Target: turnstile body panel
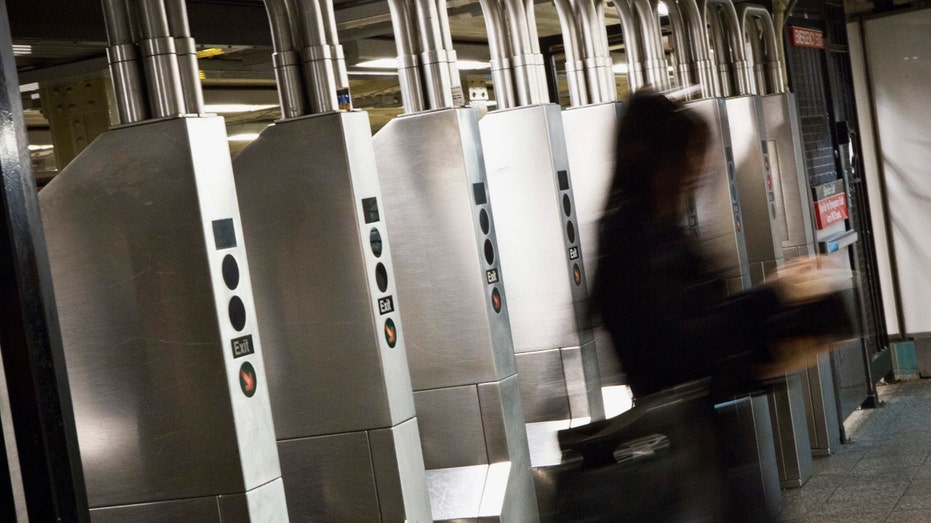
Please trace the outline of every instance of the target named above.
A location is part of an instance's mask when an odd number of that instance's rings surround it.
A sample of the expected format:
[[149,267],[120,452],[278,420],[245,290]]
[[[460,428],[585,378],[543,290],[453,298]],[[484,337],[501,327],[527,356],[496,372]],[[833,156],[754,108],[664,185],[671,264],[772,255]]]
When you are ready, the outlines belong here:
[[[613,181],[616,151],[617,133],[623,110],[623,104],[614,102],[567,109],[562,114],[568,161],[572,176],[573,189],[582,255],[589,293],[597,271],[600,223]],[[593,325],[595,344],[602,386],[625,384],[625,380],[609,333],[601,326]]]
[[722,99],[710,98],[686,103],[706,123],[709,134],[701,183],[693,198],[694,207],[689,213],[687,226],[697,238],[716,271],[726,280],[729,291],[734,292],[750,287],[749,266],[745,239],[744,220],[741,204],[738,195],[737,177],[730,131],[729,116]]
[[760,98],[754,95],[745,95],[725,99],[734,158],[739,200],[743,217],[744,234],[752,284],[762,283],[766,274],[782,264],[783,259],[780,230],[778,226],[774,182],[770,169],[770,161]]
[[367,113],[329,113],[277,123],[267,129],[235,158],[234,165],[247,248],[254,253],[251,266],[260,329],[267,334],[265,358],[284,483],[289,499],[289,513],[293,519],[429,520],[430,516],[425,479],[389,239]]
[[132,520],[149,511],[169,511],[179,507],[203,507],[203,521],[248,517],[271,521],[287,520],[263,359],[224,124],[221,118],[179,118],[120,128],[101,135],[39,194],[67,362],[86,482],[92,516]]
[[593,334],[586,316],[588,293],[578,228],[578,221],[560,108],[552,103],[498,111],[488,115],[479,122],[491,196],[495,206],[502,268],[508,276],[505,281],[510,303],[510,319],[526,420],[532,422],[587,418],[601,419],[604,413]]
[[510,307],[503,283],[507,278],[500,264],[497,223],[488,186],[476,112],[471,109],[450,109],[407,115],[392,120],[374,136],[377,165],[385,200],[386,221],[391,229],[397,285],[434,520],[490,518],[536,520],[537,511],[508,316]]
[[769,155],[771,163],[776,201],[777,222],[780,228],[783,256],[787,262],[797,257],[810,255],[816,252],[814,241],[810,190],[804,164],[804,158],[801,148],[801,134],[795,97],[791,92],[761,96],[761,100],[763,109]]

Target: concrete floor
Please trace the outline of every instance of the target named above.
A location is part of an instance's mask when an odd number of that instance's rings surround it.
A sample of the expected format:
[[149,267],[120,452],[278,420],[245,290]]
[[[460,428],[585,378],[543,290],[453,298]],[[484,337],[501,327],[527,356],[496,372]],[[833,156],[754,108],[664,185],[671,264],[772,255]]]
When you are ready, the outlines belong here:
[[885,405],[881,408],[857,411],[848,418],[845,425],[850,442],[841,446],[836,454],[814,460],[813,475],[802,488],[784,490],[780,520],[786,523],[841,522],[845,523],[868,522],[931,522],[931,408],[931,379],[912,379],[878,387],[879,398]]

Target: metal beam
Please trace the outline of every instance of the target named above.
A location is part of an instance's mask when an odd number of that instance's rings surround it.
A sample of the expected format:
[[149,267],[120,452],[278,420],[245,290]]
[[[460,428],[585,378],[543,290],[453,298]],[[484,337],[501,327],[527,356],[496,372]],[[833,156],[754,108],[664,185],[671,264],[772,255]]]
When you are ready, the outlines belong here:
[[[61,338],[35,184],[31,170],[5,0],[0,0],[0,347],[9,403],[3,406],[5,427],[2,451],[7,471],[14,472],[18,463],[20,474],[1,486],[7,488],[0,496],[10,499],[9,492],[17,483],[30,521],[89,521],[87,501]],[[13,504],[1,515],[5,521],[25,520],[26,516]]]

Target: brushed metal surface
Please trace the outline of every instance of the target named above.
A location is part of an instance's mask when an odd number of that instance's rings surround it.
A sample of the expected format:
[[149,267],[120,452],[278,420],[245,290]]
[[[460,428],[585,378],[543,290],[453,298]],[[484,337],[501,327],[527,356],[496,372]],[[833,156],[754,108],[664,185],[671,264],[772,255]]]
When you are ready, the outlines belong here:
[[488,459],[477,387],[472,385],[414,392],[414,396],[418,415],[418,422],[425,466],[429,469],[437,469],[459,467],[488,463]]
[[488,464],[464,467],[448,468],[427,471],[427,480],[431,504],[431,511],[435,521],[476,521],[481,508],[482,494],[484,490],[488,469]]
[[[234,165],[247,248],[252,255],[251,272],[255,286],[259,328],[266,334],[266,360],[278,440],[392,426],[414,415],[402,320],[392,263],[392,244],[385,221],[385,207],[376,172],[366,112],[326,114],[278,123],[268,128],[236,157]],[[366,224],[361,201],[367,198],[377,198],[379,219]],[[397,345],[391,348],[385,340],[384,324],[390,318],[398,331]],[[383,292],[376,281],[376,264],[384,265],[388,284]],[[379,231],[382,253],[375,257],[370,240],[371,230]],[[381,315],[377,305],[384,297],[392,300],[394,310]]]
[[[577,230],[577,221],[561,116],[558,105],[546,104],[496,111],[485,116],[479,123],[491,196],[496,214],[501,262],[506,275],[505,286],[508,292],[512,337],[516,353],[580,345],[591,339],[592,333],[583,320],[587,292],[582,255],[570,260],[569,248],[580,245],[577,231],[572,241],[567,237],[566,222],[570,219]],[[559,190],[557,171],[565,171],[570,190]],[[568,196],[572,214],[567,218],[563,211],[562,196]],[[581,284],[573,282],[574,264],[580,265]]]
[[808,368],[802,380],[802,389],[810,444],[813,456],[826,456],[836,451],[841,443],[840,436],[840,423],[838,415],[834,381],[829,354],[820,354],[817,358],[817,364]]
[[750,287],[749,268],[745,242],[742,211],[738,197],[735,167],[727,112],[722,99],[712,98],[685,103],[701,118],[706,122],[710,134],[701,185],[694,195],[695,213],[689,225],[697,233],[702,247],[716,270],[728,281],[729,289],[735,290]]
[[390,428],[369,431],[369,441],[382,521],[410,521],[415,522],[432,520],[417,420],[412,419]]
[[[508,277],[501,268],[497,235],[497,218],[490,204],[477,204],[474,199],[474,184],[485,184],[485,194],[490,202],[476,113],[471,109],[454,109],[402,116],[391,121],[374,136],[374,146],[389,228],[393,231],[394,261],[413,388],[419,390],[495,381],[513,374],[515,369],[508,316],[511,303],[502,283]],[[494,288],[500,293],[502,304],[500,313],[493,311],[491,294]],[[488,270],[497,270],[501,282],[488,284]],[[481,228],[481,212],[488,215],[489,229],[486,234]],[[494,257],[489,264],[484,255],[486,240]]]
[[[578,221],[578,228],[589,292],[597,270],[598,260],[598,240],[600,223],[613,180],[617,129],[623,113],[623,103],[610,103],[570,108],[562,112],[567,154],[573,185],[573,191]],[[593,329],[602,386],[625,383],[610,335],[602,326],[594,325]]]
[[478,384],[478,392],[489,463],[512,461],[527,468],[529,464],[529,454],[526,431],[522,422],[523,416],[523,408],[520,398],[519,376],[515,375],[499,382]]
[[801,487],[812,475],[812,452],[805,415],[805,408],[802,390],[801,377],[799,373],[792,373],[778,379],[774,385],[772,393],[768,395],[771,419],[780,484],[782,488]]
[[541,351],[520,353],[516,355],[518,374],[520,378],[521,400],[523,407],[525,421],[529,423],[567,419],[572,417],[560,348]]
[[598,356],[594,341],[590,341],[579,347],[561,348],[561,354],[564,376],[570,405],[571,418],[576,419],[592,417],[592,413],[604,412],[604,403],[599,376],[599,368]]
[[[280,477],[258,329],[223,120],[219,118],[182,118],[120,128],[101,135],[39,194],[57,299],[90,507],[102,507],[242,492]],[[224,283],[221,265],[228,254],[237,260],[242,276],[234,291]],[[214,233],[214,220],[232,225],[235,246],[218,248]],[[240,387],[240,365],[246,361],[254,367],[254,395],[248,398]],[[232,340],[251,334],[254,354],[233,358]],[[245,323],[234,329],[229,311],[234,296],[241,300]]]
[[773,265],[781,265],[783,260],[780,229],[778,224],[774,188],[775,183],[770,172],[769,152],[765,149],[767,140],[763,121],[761,100],[758,96],[748,95],[725,99],[735,164],[738,193],[742,215],[748,261],[751,265],[751,284],[763,282],[765,271]]
[[290,519],[298,521],[380,521],[380,514],[368,435],[365,431],[280,441],[278,446]]
[[811,212],[811,198],[801,145],[801,136],[796,99],[793,93],[763,95],[761,99],[777,203],[776,207],[777,219],[780,228],[784,259],[788,260],[814,252],[813,226]]
[[257,521],[278,522],[285,522],[289,520],[286,512],[276,507],[285,507],[285,492],[282,479],[278,478],[273,481],[244,493],[217,496],[216,503],[219,510],[220,521],[224,523],[249,523]]
[[779,481],[768,401],[765,395],[740,397],[728,402],[716,405],[715,409],[722,425],[731,435],[728,440],[731,444],[725,450],[729,464],[728,473],[729,487],[735,491],[733,495],[746,499],[754,499],[768,507],[769,514],[778,514],[782,498]]
[[210,496],[197,498],[148,503],[91,509],[90,514],[92,523],[122,523],[130,521],[143,522],[172,522],[187,521],[208,523],[212,522],[221,523],[221,517],[217,497]]

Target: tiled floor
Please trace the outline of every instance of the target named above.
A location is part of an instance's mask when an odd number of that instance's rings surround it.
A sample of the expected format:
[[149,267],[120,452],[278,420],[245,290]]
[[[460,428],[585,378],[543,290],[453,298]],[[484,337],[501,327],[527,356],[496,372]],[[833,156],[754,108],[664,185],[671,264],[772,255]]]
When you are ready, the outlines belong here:
[[802,488],[784,490],[781,520],[786,523],[831,522],[931,522],[931,394],[931,379],[915,379],[879,386],[878,393],[885,407],[854,412],[845,424],[850,443],[841,446],[835,455],[814,459],[813,476]]

